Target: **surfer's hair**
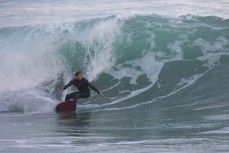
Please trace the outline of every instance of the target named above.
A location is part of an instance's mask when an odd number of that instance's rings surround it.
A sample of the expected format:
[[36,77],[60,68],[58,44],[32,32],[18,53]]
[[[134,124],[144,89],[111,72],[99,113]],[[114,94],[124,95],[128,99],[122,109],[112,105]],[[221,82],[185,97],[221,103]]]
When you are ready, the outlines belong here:
[[77,76],[83,73],[81,71],[77,71],[75,74],[75,76]]

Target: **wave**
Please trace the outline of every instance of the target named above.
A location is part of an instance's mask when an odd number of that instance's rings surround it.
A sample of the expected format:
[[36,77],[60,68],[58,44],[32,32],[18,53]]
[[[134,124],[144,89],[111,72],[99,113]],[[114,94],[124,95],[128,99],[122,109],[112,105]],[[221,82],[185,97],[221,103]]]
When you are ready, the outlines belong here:
[[[86,78],[87,78],[100,89],[105,91],[105,94],[110,98],[102,99],[95,98],[97,95],[93,93],[91,98],[79,104],[79,109],[91,109],[95,111],[116,110],[134,109],[142,107],[146,105],[149,106],[155,102],[163,102],[169,99],[176,99],[173,106],[166,106],[165,109],[169,109],[176,106],[176,102],[182,106],[179,102],[186,98],[186,102],[192,99],[199,101],[210,100],[206,98],[201,99],[203,95],[207,96],[209,91],[207,84],[212,84],[212,80],[221,76],[226,81],[225,72],[228,72],[229,38],[228,39],[229,21],[224,19],[213,16],[204,17],[189,15],[177,17],[168,17],[157,15],[135,15],[133,16],[113,16],[66,23],[38,25],[36,26],[8,27],[0,28],[0,94],[0,111],[21,111],[26,112],[41,111],[47,105],[48,111],[52,110],[57,102],[63,100],[64,95],[61,95],[58,91],[59,88],[70,80],[76,70],[82,70]],[[65,94],[74,90],[74,88],[70,88],[66,90]],[[194,93],[200,88],[202,89],[202,93]],[[215,95],[218,91],[211,91],[211,95]],[[219,94],[226,95],[227,90]],[[223,84],[216,88],[223,89]],[[186,94],[189,90],[192,96]],[[222,95],[217,101],[222,100]],[[219,72],[214,74],[215,71]]]

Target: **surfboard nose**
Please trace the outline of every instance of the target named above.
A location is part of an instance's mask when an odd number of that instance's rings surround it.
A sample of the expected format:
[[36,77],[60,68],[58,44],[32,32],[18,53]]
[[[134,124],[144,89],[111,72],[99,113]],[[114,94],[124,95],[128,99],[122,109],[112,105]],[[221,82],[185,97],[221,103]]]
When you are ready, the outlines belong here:
[[76,110],[76,102],[72,101],[68,101],[66,102],[62,102],[56,105],[56,111],[60,112],[61,111],[71,112]]

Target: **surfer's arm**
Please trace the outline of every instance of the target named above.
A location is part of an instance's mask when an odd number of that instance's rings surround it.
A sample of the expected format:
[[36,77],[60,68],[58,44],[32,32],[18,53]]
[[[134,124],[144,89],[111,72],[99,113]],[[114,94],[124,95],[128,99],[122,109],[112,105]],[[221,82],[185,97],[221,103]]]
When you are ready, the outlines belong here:
[[88,86],[96,92],[99,93],[100,91],[90,83],[88,83]]
[[62,92],[73,84],[73,80],[71,80],[68,84],[64,85],[60,90],[60,92]]
[[68,84],[63,86],[63,88],[64,90],[71,86],[73,84],[73,80],[71,80]]
[[92,89],[99,94],[99,95],[104,97],[104,96],[103,92],[101,92],[94,86],[90,83],[88,81],[88,86]]

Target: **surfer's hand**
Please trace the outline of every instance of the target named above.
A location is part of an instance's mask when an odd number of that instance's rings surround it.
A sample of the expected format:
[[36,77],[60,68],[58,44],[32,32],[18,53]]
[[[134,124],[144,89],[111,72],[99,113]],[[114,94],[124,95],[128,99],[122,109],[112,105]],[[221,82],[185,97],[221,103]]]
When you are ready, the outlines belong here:
[[99,92],[99,95],[103,97],[105,97],[104,93],[103,92]]
[[59,91],[61,94],[64,90],[64,89],[63,86]]

